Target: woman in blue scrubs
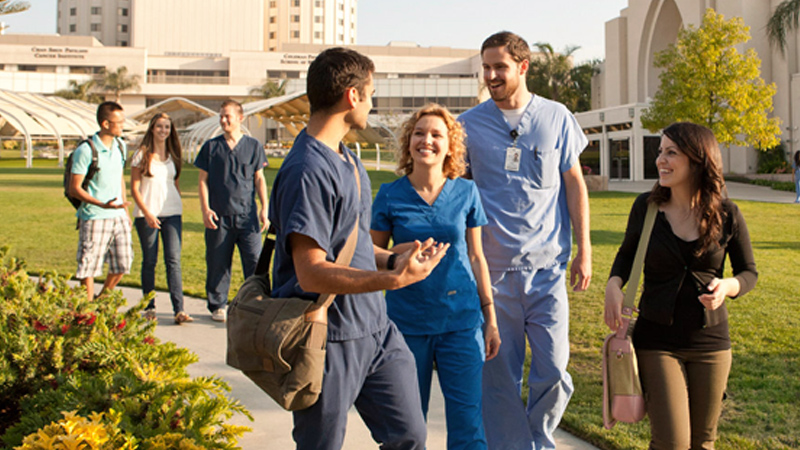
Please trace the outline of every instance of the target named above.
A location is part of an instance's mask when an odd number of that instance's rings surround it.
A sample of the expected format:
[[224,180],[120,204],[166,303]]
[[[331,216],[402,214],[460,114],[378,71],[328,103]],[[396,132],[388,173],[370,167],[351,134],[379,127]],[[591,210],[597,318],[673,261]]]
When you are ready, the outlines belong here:
[[[404,124],[398,154],[398,173],[404,177],[382,186],[374,201],[371,233],[375,245],[387,248],[391,238],[395,252],[400,253],[414,241],[431,237],[438,242],[451,244],[450,251],[426,280],[386,294],[388,313],[403,334],[416,359],[423,411],[427,415],[433,369],[435,364],[445,401],[448,449],[486,449],[481,409],[482,371],[484,359],[492,359],[497,353],[500,343],[487,264],[482,249],[481,226],[488,223],[474,182],[459,177],[465,172],[464,133],[462,127],[443,106],[431,103],[418,111]],[[390,257],[389,270],[394,261]]]

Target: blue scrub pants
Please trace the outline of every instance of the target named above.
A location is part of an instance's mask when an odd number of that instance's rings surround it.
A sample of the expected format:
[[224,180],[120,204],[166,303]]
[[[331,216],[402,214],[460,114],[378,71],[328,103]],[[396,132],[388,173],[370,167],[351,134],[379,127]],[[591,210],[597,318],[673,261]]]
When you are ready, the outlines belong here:
[[340,450],[343,444],[346,430],[348,410],[354,406],[371,432],[373,438],[382,450],[425,450],[426,427],[421,408],[414,359],[399,331],[390,321],[388,326],[374,334],[358,339],[342,341],[328,341],[322,390],[319,400],[310,408],[294,412],[294,424],[293,437],[297,445],[297,450]]
[[253,274],[261,252],[262,246],[260,228],[256,212],[253,208],[250,213],[242,215],[220,216],[217,230],[205,229],[207,275],[206,282],[206,290],[208,301],[208,309],[212,313],[218,309],[227,307],[229,290],[231,278],[231,266],[234,247],[238,247],[245,279]]
[[[565,279],[566,264],[558,264],[549,268],[491,273],[499,329],[502,342],[498,356],[484,364],[483,393],[483,414],[489,448],[493,450],[523,450],[555,449],[554,434],[573,391],[571,376],[566,371],[569,355],[568,323],[569,313]],[[529,391],[527,406],[520,401],[526,346],[526,338],[531,348],[531,365],[528,380]]]
[[484,341],[482,327],[478,327],[471,329],[432,335],[404,335],[405,339],[416,360],[423,414],[427,417],[432,379],[433,366],[435,361],[440,384],[445,401],[448,450],[485,450],[487,446],[484,431],[481,403],[482,370],[485,357]]

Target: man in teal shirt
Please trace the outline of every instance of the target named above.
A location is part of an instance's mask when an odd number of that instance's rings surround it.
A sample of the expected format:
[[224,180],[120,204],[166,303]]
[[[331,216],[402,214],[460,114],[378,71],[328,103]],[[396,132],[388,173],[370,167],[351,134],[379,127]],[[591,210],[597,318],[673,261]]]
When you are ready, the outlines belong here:
[[114,102],[104,102],[97,107],[97,121],[101,131],[90,137],[98,154],[98,170],[84,190],[82,185],[92,161],[92,149],[88,143],[83,143],[76,148],[71,171],[70,194],[82,202],[76,214],[79,221],[79,241],[77,253],[78,268],[75,275],[86,289],[90,301],[94,296],[94,277],[101,275],[104,261],[108,261],[109,271],[101,292],[113,290],[124,274],[129,273],[133,257],[131,242],[131,223],[127,211],[126,189],[123,175],[126,147],[120,138],[125,118],[122,107]]

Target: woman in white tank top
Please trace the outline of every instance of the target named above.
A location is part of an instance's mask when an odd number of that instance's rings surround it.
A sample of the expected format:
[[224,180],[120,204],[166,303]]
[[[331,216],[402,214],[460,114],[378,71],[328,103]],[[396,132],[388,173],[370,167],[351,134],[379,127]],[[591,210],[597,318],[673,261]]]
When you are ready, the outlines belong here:
[[[155,290],[155,269],[158,257],[158,239],[160,234],[163,245],[168,287],[173,308],[175,323],[191,322],[192,318],[183,310],[183,301],[181,269],[182,223],[182,205],[178,181],[181,170],[181,146],[172,119],[165,113],[157,113],[151,120],[142,142],[131,163],[131,182],[132,196],[135,202],[134,221],[142,248],[141,282],[143,294],[147,295]],[[153,297],[145,311],[145,317],[156,320],[155,302]]]

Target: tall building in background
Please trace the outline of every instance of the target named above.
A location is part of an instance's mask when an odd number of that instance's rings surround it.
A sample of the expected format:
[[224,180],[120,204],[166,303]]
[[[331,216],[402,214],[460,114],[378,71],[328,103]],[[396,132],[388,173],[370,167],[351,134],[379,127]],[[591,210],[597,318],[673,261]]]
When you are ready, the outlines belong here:
[[145,48],[150,55],[184,55],[229,56],[231,51],[281,51],[282,44],[356,45],[357,0],[58,0],[57,32],[62,35],[92,36],[106,46],[113,46]]
[[58,0],[57,9],[57,33],[63,35],[92,36],[107,46],[115,46],[126,47],[131,45],[132,4],[134,0]]

